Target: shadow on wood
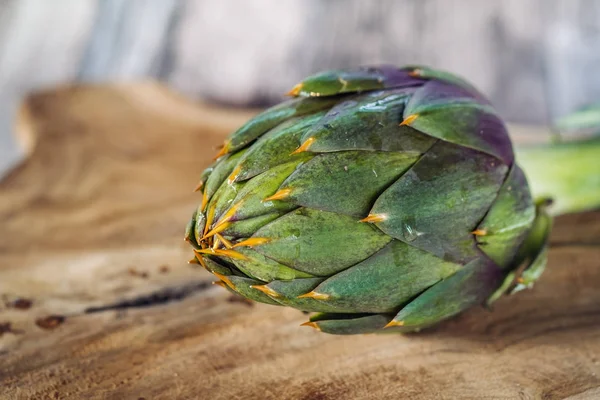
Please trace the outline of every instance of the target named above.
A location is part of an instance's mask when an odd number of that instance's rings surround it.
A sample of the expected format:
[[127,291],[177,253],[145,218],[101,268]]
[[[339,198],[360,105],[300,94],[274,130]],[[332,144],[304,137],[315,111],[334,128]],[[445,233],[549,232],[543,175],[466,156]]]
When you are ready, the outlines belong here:
[[[210,275],[185,263],[192,253],[182,239],[182,229],[200,197],[190,192],[223,137],[252,114],[190,103],[152,83],[118,87],[70,87],[31,96],[22,108],[17,133],[30,156],[0,183],[0,298],[5,304],[0,313],[0,333],[0,398],[172,399],[179,398],[226,399],[366,399],[491,398],[598,399],[600,393],[600,212],[561,217],[556,224],[547,272],[535,289],[498,301],[493,312],[477,308],[422,334],[403,335],[389,334],[337,337],[298,327],[307,317],[292,309],[240,302],[223,290],[210,284]],[[14,307],[26,300],[32,301],[29,307]]]

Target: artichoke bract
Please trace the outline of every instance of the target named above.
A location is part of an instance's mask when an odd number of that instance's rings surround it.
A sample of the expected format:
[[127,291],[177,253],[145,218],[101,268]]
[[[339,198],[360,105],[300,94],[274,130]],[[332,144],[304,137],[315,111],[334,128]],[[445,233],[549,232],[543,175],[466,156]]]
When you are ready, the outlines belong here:
[[475,305],[488,304],[504,294],[530,286],[540,275],[545,265],[546,244],[551,221],[544,209],[544,201],[534,204],[524,173],[515,162],[512,145],[504,124],[488,100],[466,81],[454,75],[424,67],[378,66],[325,72],[307,78],[290,91],[293,99],[268,109],[230,135],[213,165],[204,171],[201,179],[202,201],[188,225],[185,238],[194,248],[196,261],[219,278],[219,284],[247,298],[267,304],[288,306],[314,313],[306,324],[333,334],[371,333],[386,328],[412,332],[434,324]]

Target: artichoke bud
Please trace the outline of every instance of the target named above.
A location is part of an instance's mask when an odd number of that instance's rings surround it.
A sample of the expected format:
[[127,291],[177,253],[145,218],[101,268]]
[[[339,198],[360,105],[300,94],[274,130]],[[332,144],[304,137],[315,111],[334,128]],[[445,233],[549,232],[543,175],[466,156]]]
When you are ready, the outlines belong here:
[[215,162],[201,177],[202,200],[186,230],[186,240],[191,243],[201,264],[216,275],[223,286],[253,300],[315,313],[306,324],[327,333],[346,334],[374,332],[385,328],[411,332],[434,324],[470,307],[495,300],[502,294],[529,284],[539,276],[547,235],[535,234],[543,240],[527,240],[543,209],[535,206],[524,174],[515,162],[512,145],[504,124],[486,98],[460,77],[423,67],[380,66],[324,72],[307,78],[289,93],[295,98],[266,110],[229,136]]

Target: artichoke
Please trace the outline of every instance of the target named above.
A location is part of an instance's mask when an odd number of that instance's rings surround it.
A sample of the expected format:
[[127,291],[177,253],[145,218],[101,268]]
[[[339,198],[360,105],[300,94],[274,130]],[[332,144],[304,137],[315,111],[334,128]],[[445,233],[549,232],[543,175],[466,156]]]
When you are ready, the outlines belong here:
[[380,66],[323,72],[305,79],[288,93],[295,98],[264,111],[231,135],[218,154],[215,163],[203,172],[198,190],[202,190],[202,202],[187,225],[185,239],[194,247],[195,261],[219,278],[218,284],[245,297],[262,303],[287,306],[313,313],[307,325],[332,334],[370,333],[386,328],[412,332],[434,324],[475,305],[489,304],[505,293],[511,293],[532,285],[544,269],[550,218],[546,210],[547,200],[533,201],[524,172],[518,167],[505,125],[487,99],[465,80],[446,72],[423,67]]

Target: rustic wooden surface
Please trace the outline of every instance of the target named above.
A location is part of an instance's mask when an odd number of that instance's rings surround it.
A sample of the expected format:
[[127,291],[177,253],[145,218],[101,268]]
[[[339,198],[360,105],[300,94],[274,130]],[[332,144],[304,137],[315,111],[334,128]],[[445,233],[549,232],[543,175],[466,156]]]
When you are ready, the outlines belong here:
[[243,302],[211,283],[210,275],[185,263],[192,253],[182,239],[182,229],[200,197],[190,192],[221,138],[251,115],[188,102],[153,84],[113,87],[73,87],[32,95],[21,108],[16,132],[29,157],[0,182],[0,399],[297,399],[599,399],[600,394],[600,212],[559,218],[553,236],[548,271],[534,289],[499,301],[492,312],[477,308],[428,332],[407,336],[392,334],[345,337],[332,336],[297,326],[307,318],[295,310]]

